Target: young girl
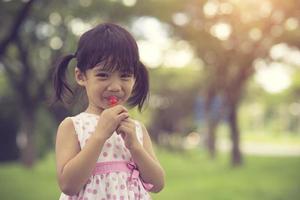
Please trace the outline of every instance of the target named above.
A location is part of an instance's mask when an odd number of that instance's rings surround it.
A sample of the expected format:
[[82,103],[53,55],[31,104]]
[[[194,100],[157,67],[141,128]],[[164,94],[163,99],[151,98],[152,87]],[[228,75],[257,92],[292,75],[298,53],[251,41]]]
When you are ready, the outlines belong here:
[[54,74],[54,85],[57,99],[62,101],[66,91],[72,92],[65,78],[65,74],[69,61],[74,58],[78,61],[75,70],[75,78],[78,85],[85,89],[88,100],[88,105],[84,111],[72,117],[68,117],[62,121],[58,128],[56,142],[56,161],[58,182],[62,192],[60,200],[70,199],[75,200],[116,200],[141,200],[151,199],[148,192],[159,192],[164,186],[164,172],[153,151],[151,141],[147,131],[141,123],[131,118],[125,105],[132,107],[137,106],[141,110],[144,102],[148,95],[148,71],[139,59],[138,47],[132,36],[124,29],[116,24],[104,23],[88,31],[81,36],[76,53],[72,55],[65,56],[58,65]]

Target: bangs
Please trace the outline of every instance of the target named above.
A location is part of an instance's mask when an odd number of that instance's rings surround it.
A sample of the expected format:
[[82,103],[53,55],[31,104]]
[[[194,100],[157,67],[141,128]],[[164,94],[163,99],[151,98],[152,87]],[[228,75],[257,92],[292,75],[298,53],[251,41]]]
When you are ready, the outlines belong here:
[[113,54],[112,56],[103,60],[102,60],[95,65],[97,66],[101,65],[103,70],[106,71],[110,72],[119,71],[123,73],[134,74],[135,76],[137,69],[137,63],[133,61],[133,62],[121,60],[120,57],[113,57]]
[[103,65],[103,69],[109,71],[114,71],[116,70],[136,75],[137,69],[139,65],[139,57],[137,44],[130,34],[124,29],[116,25],[111,24],[107,24],[94,29],[87,32],[81,36],[79,43],[80,48],[78,48],[77,56],[78,60],[78,66],[81,70],[85,71],[88,69],[94,68],[96,66]]

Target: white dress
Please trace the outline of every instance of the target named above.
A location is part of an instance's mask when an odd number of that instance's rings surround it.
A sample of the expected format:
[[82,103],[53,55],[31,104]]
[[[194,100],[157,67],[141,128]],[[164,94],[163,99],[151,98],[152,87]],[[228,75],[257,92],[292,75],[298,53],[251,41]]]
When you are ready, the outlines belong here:
[[[86,184],[77,195],[69,196],[62,193],[59,200],[150,200],[151,198],[147,191],[149,184],[148,185],[143,182],[138,175],[137,169],[133,169],[135,164],[132,161],[131,155],[128,149],[126,148],[122,137],[114,132],[110,138],[105,142],[97,162],[97,166]],[[94,131],[100,116],[90,113],[83,112],[71,118],[73,122],[81,149],[83,149],[89,138]],[[143,137],[142,129],[140,125],[136,120],[136,132],[138,140],[142,145]]]

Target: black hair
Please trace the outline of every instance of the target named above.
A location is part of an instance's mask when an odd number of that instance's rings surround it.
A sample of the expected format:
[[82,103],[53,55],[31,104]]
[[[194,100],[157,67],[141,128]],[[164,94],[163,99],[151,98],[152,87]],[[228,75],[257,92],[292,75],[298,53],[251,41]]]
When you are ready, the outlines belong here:
[[103,63],[103,70],[114,71],[116,70],[132,74],[136,79],[131,96],[128,100],[128,104],[133,107],[138,106],[140,112],[144,103],[148,96],[149,90],[149,79],[148,72],[144,64],[140,61],[137,43],[130,33],[120,26],[112,23],[103,23],[86,32],[80,37],[76,53],[64,56],[58,63],[54,72],[53,81],[55,92],[55,100],[64,102],[66,93],[69,92],[72,96],[74,94],[66,79],[66,73],[69,62],[75,57],[77,61],[77,66],[84,74],[88,69],[92,69],[100,63]]

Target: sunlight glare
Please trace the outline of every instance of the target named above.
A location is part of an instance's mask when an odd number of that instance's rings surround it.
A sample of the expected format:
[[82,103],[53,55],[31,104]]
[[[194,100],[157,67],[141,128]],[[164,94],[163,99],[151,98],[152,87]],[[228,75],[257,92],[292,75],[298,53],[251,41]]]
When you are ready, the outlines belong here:
[[288,67],[288,66],[282,63],[275,62],[271,63],[268,66],[264,61],[260,60],[262,61],[256,61],[255,64],[256,73],[254,77],[255,81],[259,84],[260,84],[263,89],[269,93],[279,93],[288,88],[291,84],[291,72]]
[[155,68],[160,66],[162,62],[162,49],[157,46],[151,42],[145,40],[141,40],[137,42],[138,44],[140,56],[141,60],[148,66],[152,68]]
[[285,23],[285,26],[286,30],[291,31],[295,30],[297,29],[299,25],[299,21],[295,18],[288,18]]
[[169,49],[172,43],[168,35],[167,27],[160,22],[160,21],[155,18],[151,17],[143,17],[138,19],[134,22],[132,26],[132,30],[136,37],[139,38],[138,43],[140,54],[141,59],[147,66],[155,68],[160,66],[163,62],[163,55],[165,51]]
[[167,27],[160,22],[160,21],[155,18],[151,17],[141,17],[133,23],[132,27],[132,31],[139,37],[143,38],[161,46],[165,46],[165,48],[169,48],[169,39],[168,34]]
[[268,1],[265,1],[261,2],[261,4],[259,8],[260,14],[261,17],[264,18],[269,17],[270,13],[271,14],[273,7],[272,9],[272,4]]
[[56,12],[52,12],[49,16],[49,22],[53,25],[57,26],[61,24],[62,20],[62,18],[60,14]]
[[35,31],[38,38],[40,39],[44,39],[49,37],[53,35],[55,31],[53,27],[54,26],[49,25],[51,24],[45,23],[41,23],[37,24]]
[[175,13],[172,17],[173,22],[177,25],[179,26],[183,26],[187,24],[190,20],[188,16],[184,13]]
[[282,43],[275,45],[271,48],[270,53],[271,58],[275,60],[278,60],[284,58],[287,54],[287,53],[289,50],[288,46],[286,45],[288,44]]
[[223,40],[223,41],[228,39],[231,34],[231,26],[227,23],[219,22],[221,23],[218,23],[212,26],[210,30],[210,33],[214,36],[221,40]]
[[49,44],[52,49],[57,50],[61,48],[63,44],[63,42],[60,37],[54,36],[56,37],[51,38]]
[[215,0],[211,0],[207,1],[203,7],[203,11],[206,17],[211,18],[209,17],[213,17],[217,14],[219,6],[219,2]]
[[69,27],[74,35],[80,36],[81,35],[85,32],[92,28],[92,26],[90,24],[86,23],[82,20],[79,18],[75,18],[71,20],[69,24]]
[[187,66],[192,60],[193,58],[193,52],[190,46],[184,41],[180,41],[175,44],[175,48],[170,48],[170,49],[166,51],[164,58],[164,66],[169,67],[174,67],[179,68]]
[[290,64],[298,66],[299,69],[300,65],[300,51],[297,49],[295,49],[291,51],[288,58],[285,59],[288,59]]
[[300,67],[300,51],[296,48],[289,47],[288,45],[284,43],[280,43],[280,44],[275,45],[271,48],[270,53],[270,57],[275,60],[281,60],[292,65],[296,65],[296,66]]
[[136,4],[136,0],[123,0],[122,2],[125,6],[130,7],[134,6]]

